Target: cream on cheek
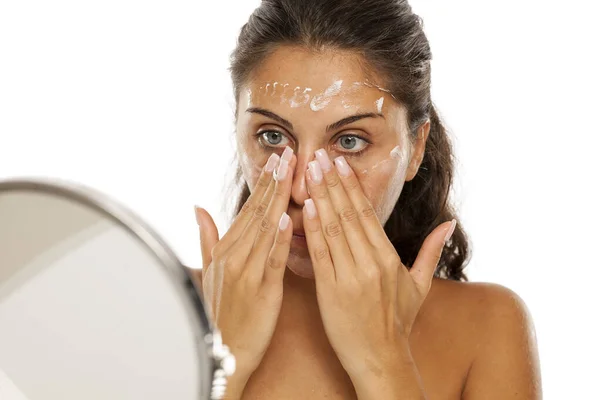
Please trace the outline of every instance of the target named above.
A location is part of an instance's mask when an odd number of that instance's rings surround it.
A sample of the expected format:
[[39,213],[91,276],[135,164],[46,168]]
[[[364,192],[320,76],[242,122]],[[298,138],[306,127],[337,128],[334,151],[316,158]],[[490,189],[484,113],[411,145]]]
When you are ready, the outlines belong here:
[[367,168],[354,170],[365,194],[373,206],[378,217],[382,223],[387,220],[402,190],[410,158],[409,153],[409,149],[398,145],[391,150],[388,157],[379,161]]
[[265,155],[261,153],[257,153],[254,149],[255,145],[250,142],[255,137],[251,134],[244,132],[244,129],[239,130],[238,127],[237,140],[237,156],[242,172],[242,176],[249,186],[252,189],[259,178],[264,166],[267,161],[270,154]]
[[[261,173],[270,155],[257,154],[255,150],[255,143],[249,142],[254,139],[254,135],[248,132],[243,128],[247,123],[244,115],[241,115],[237,129],[237,153],[243,177],[252,190]],[[242,97],[242,101],[239,106],[243,109],[252,107],[255,94],[251,89],[246,89],[246,98]],[[276,81],[273,85],[276,87],[278,86]]]
[[242,169],[242,173],[245,180],[249,185],[251,189],[259,178],[262,171],[264,165],[259,165],[256,160],[249,156],[246,152],[238,150],[238,154],[241,154],[240,159],[240,164]]

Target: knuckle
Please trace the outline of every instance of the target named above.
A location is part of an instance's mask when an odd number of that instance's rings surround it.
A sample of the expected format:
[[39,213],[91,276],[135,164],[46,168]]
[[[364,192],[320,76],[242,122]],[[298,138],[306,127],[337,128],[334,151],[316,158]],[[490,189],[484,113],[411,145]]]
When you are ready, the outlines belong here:
[[273,230],[273,223],[267,218],[263,218],[260,224],[260,232],[263,234],[268,234],[272,232]]
[[326,235],[333,238],[337,237],[342,233],[342,229],[340,224],[336,221],[332,222],[331,222],[326,225],[325,230]]
[[331,175],[326,175],[325,174],[324,179],[326,183],[329,188],[333,188],[337,187],[340,183],[340,180],[337,174],[329,174]]
[[324,200],[328,198],[329,196],[328,191],[323,189],[319,189],[321,190],[316,190],[314,194],[311,193],[311,197],[321,200]]
[[380,264],[382,269],[388,273],[393,273],[398,270],[398,268],[402,265],[399,259],[400,258],[396,256],[394,257],[389,257],[381,259],[380,260]]
[[305,225],[304,229],[305,228],[308,231],[312,233],[320,232],[321,231],[321,227],[320,224],[316,223],[312,223]]
[[226,257],[221,261],[221,265],[223,269],[224,275],[228,277],[233,278],[239,277],[243,269],[244,264],[239,257],[231,255]]
[[261,202],[255,209],[254,214],[256,218],[263,218],[266,213],[268,208],[268,204]]
[[246,201],[243,205],[241,209],[241,213],[244,214],[251,214],[254,212],[255,208],[254,204],[250,201]]
[[353,207],[346,207],[341,210],[339,214],[341,220],[347,222],[352,222],[356,220],[358,216],[357,212],[356,211]]
[[284,185],[278,183],[275,189],[274,193],[274,197],[276,198],[280,198],[282,199],[288,197],[286,191],[287,193],[286,187],[285,189]]
[[315,259],[315,260],[320,261],[325,259],[330,256],[329,255],[329,251],[327,247],[326,246],[318,245],[313,251],[313,255]]
[[221,259],[220,263],[223,268],[227,271],[230,271],[235,268],[235,263],[232,257],[225,257]]
[[394,253],[388,257],[388,261],[386,264],[388,268],[398,268],[401,264],[402,266],[402,260],[400,260],[400,256],[396,253]]
[[267,259],[266,263],[266,267],[269,268],[276,269],[280,268],[282,263],[280,260],[273,256],[269,256]]
[[286,235],[281,232],[279,232],[276,237],[276,241],[275,239],[276,244],[280,245],[284,245],[289,243],[290,241],[290,239],[288,239],[287,235]]
[[346,179],[345,187],[347,191],[352,191],[356,190],[359,186],[359,184],[358,180],[354,178],[355,179]]
[[384,254],[383,265],[387,267],[388,268],[397,268],[400,264],[401,266],[401,262],[400,258],[397,253],[388,254],[387,252],[382,253]]
[[366,206],[360,210],[360,214],[363,218],[367,219],[371,218],[375,216],[375,212],[372,206]]
[[267,172],[263,170],[263,173],[256,183],[256,186],[260,187],[264,189],[268,188],[271,182],[271,180],[272,174]]
[[370,268],[365,268],[363,272],[365,278],[367,282],[373,283],[377,283],[380,282],[381,278],[381,274],[379,270],[379,268],[369,267]]

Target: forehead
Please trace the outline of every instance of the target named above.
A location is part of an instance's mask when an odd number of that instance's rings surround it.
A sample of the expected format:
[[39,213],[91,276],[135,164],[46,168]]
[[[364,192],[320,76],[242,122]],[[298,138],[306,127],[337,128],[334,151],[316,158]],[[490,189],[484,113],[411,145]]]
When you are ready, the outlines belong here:
[[296,46],[280,46],[267,57],[256,69],[250,77],[249,86],[262,85],[268,82],[284,82],[310,88],[314,91],[322,91],[331,86],[333,82],[342,81],[346,87],[354,82],[364,82],[373,79],[368,77],[359,56],[352,52],[340,50],[324,50],[318,51]]
[[379,126],[378,131],[389,131],[400,135],[405,130],[405,110],[380,83],[359,56],[352,52],[335,50],[313,51],[301,47],[281,46],[272,52],[253,72],[241,89],[237,105],[237,124],[250,124],[253,117],[262,119],[255,114],[245,113],[248,108],[256,107],[266,109],[291,122],[296,133],[322,130],[323,127],[354,115],[369,113],[385,115],[385,119],[371,118],[361,122]]
[[368,68],[360,56],[353,52],[340,50],[326,50],[316,51],[296,46],[280,46],[269,55],[254,71],[242,88],[238,100],[241,107],[252,105],[257,106],[267,106],[281,109],[287,105],[296,112],[310,109],[317,112],[327,108],[327,114],[347,114],[354,111],[385,113],[397,108],[393,97],[388,90],[381,86],[380,81]]

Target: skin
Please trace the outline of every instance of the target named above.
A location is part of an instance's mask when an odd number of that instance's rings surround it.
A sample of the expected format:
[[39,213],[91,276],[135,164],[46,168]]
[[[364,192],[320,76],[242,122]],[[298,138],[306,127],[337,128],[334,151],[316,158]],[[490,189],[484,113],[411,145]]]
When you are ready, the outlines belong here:
[[[407,399],[541,399],[538,358],[532,321],[520,297],[498,285],[431,279],[452,222],[441,224],[426,238],[412,270],[405,269],[382,229],[405,183],[413,179],[421,163],[430,123],[421,126],[417,140],[409,140],[405,109],[377,87],[385,87],[383,81],[357,91],[341,91],[324,107],[315,112],[309,104],[291,107],[283,94],[264,91],[267,82],[285,82],[292,86],[310,87],[315,95],[325,92],[335,81],[352,82],[372,81],[352,53],[327,51],[316,53],[298,47],[280,47],[259,66],[240,93],[237,115],[237,144],[244,176],[253,194],[228,232],[221,240],[207,211],[197,209],[197,219],[200,225],[204,265],[202,285],[217,324],[238,360],[239,369],[231,379],[229,398],[262,399],[266,398]],[[359,134],[372,141],[366,152],[354,157],[336,139],[345,134]],[[281,156],[286,145],[289,167],[274,180],[263,167],[272,152]],[[384,95],[381,116],[364,118],[329,132],[327,126],[345,117],[368,112],[377,113],[376,101]],[[272,148],[261,146],[256,134],[266,130],[277,131],[288,139]],[[343,155],[351,171],[344,173],[331,162]],[[281,254],[267,262],[256,248],[267,254],[272,243],[271,253]],[[284,229],[270,229],[289,214],[289,222]],[[389,150],[399,145],[401,157],[391,159]],[[305,234],[306,238],[292,238],[292,231]],[[315,152],[320,151],[319,163],[315,161]],[[313,203],[316,213],[309,212]]]
[[[260,170],[272,152],[281,154],[287,144],[294,149],[298,162],[294,175],[288,212],[297,230],[302,230],[302,219],[301,210],[305,200],[309,198],[304,173],[316,150],[324,149],[332,159],[343,154],[357,175],[382,224],[387,220],[402,189],[404,182],[413,179],[423,158],[424,139],[411,142],[408,134],[405,109],[396,103],[389,94],[373,87],[354,83],[367,81],[356,58],[352,56],[343,58],[335,57],[329,54],[318,55],[300,50],[290,50],[283,48],[274,53],[261,67],[241,90],[238,105],[236,137],[244,178],[252,191],[257,182]],[[288,267],[301,276],[312,278],[311,263],[305,246],[292,246]],[[316,112],[310,107],[312,99],[318,98],[340,80],[344,81],[340,94],[331,97],[326,107]],[[326,133],[326,127],[348,117],[369,113],[382,115],[361,119]],[[368,144],[359,138],[351,152],[343,147],[340,140],[349,135],[358,135],[372,143]],[[278,144],[265,148],[266,139],[257,140],[256,133],[270,132],[282,141]],[[400,146],[401,160],[391,159],[390,152],[396,146]],[[309,87],[311,96],[299,100],[297,93],[303,93]],[[420,130],[421,138],[428,134],[429,123]],[[380,114],[376,103],[383,97],[384,99]],[[356,150],[369,146],[364,153],[356,156]],[[297,107],[289,106],[292,100],[305,105]],[[306,61],[312,58],[319,60],[317,64]],[[293,128],[278,120],[290,121]],[[268,82],[280,82],[276,87]],[[290,88],[301,87],[297,92]],[[289,83],[287,89],[281,82]]]

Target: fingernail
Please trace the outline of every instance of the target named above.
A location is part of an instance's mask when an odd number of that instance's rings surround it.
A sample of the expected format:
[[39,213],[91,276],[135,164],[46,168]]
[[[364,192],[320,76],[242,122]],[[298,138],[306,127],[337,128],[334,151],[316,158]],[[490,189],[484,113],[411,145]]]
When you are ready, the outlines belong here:
[[315,205],[313,200],[311,199],[306,199],[304,202],[308,218],[311,219],[315,218],[317,213]]
[[279,157],[277,154],[273,153],[269,158],[265,166],[265,171],[269,173],[272,173],[277,165],[279,161]]
[[452,235],[455,229],[457,221],[455,220],[457,219],[453,219],[450,227],[447,232],[444,241],[445,239],[445,244],[448,244],[448,242]]
[[278,181],[284,180],[287,174],[288,166],[288,161],[282,158],[280,160],[279,167],[276,173],[275,179]]
[[312,161],[308,164],[309,168],[309,172],[311,176],[312,181],[317,184],[321,183],[321,182],[323,178],[323,173],[317,161]]
[[320,149],[315,152],[315,154],[316,158],[321,168],[324,172],[328,172],[331,168],[332,167],[331,162],[327,154],[324,149]]
[[346,160],[343,156],[338,156],[334,161],[337,169],[340,175],[345,176],[349,176],[351,172],[350,168]]
[[279,223],[279,230],[284,231],[287,227],[289,223],[290,219],[289,215],[285,212],[282,213]]
[[288,146],[287,145],[283,153],[282,154],[281,158],[286,160],[288,163],[292,160],[293,150]]

